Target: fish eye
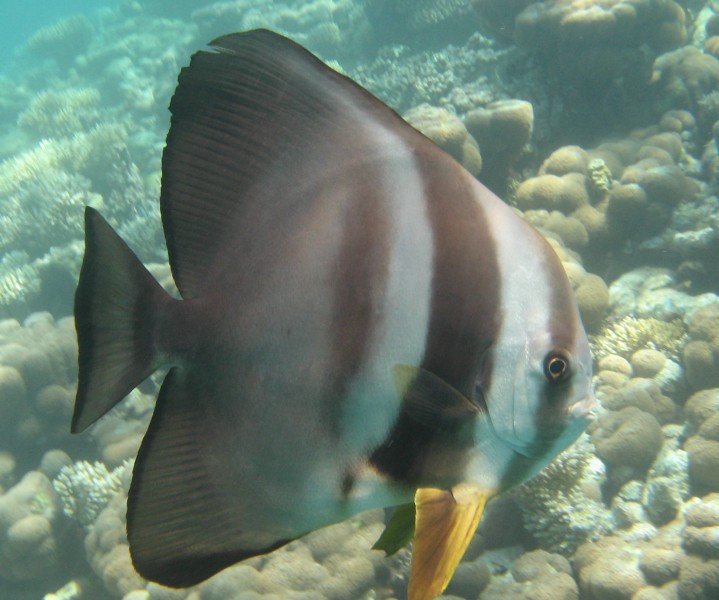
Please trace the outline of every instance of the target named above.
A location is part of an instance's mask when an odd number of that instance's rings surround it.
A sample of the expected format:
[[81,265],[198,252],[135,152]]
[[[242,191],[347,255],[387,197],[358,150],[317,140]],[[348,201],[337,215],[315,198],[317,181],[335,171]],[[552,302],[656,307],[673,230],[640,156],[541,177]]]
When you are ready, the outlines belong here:
[[565,352],[557,351],[553,351],[548,354],[544,361],[544,373],[546,378],[549,382],[556,383],[565,380],[569,373],[569,359]]

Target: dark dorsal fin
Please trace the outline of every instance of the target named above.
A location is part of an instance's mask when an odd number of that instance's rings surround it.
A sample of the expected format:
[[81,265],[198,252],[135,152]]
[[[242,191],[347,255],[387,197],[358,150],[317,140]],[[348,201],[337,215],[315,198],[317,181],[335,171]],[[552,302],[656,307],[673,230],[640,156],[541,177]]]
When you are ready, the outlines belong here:
[[170,107],[172,118],[164,153],[161,204],[163,222],[174,279],[184,298],[198,297],[213,270],[216,257],[230,248],[246,257],[253,245],[268,248],[261,232],[282,227],[301,207],[286,206],[297,201],[298,194],[287,193],[308,180],[308,163],[328,173],[347,161],[346,145],[352,144],[372,116],[373,123],[391,124],[395,133],[416,141],[423,137],[401,121],[400,117],[355,83],[326,66],[309,52],[290,40],[264,29],[224,36],[210,43],[215,52],[202,51],[195,54],[189,67],[183,68]]

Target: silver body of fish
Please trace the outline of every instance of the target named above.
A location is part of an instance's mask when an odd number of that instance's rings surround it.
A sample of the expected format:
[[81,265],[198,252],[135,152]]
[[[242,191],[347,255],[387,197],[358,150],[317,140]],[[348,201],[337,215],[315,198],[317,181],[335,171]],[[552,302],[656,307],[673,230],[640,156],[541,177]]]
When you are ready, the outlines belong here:
[[[593,409],[590,351],[572,292],[556,253],[536,231],[450,157],[365,90],[280,35],[260,30],[218,38],[183,70],[171,106],[172,120],[163,157],[161,212],[173,276],[183,299],[171,299],[96,210],[86,209],[86,252],[74,305],[79,347],[79,381],[72,430],[79,433],[99,418],[156,369],[170,366],[136,462],[128,502],[128,535],[135,567],[147,578],[172,586],[189,586],[242,559],[270,551],[309,532],[371,508],[417,503],[415,550],[428,557],[416,571],[442,570],[434,587],[422,579],[409,596],[420,599],[441,592],[467,544],[424,541],[421,515],[433,490],[448,502],[448,524],[431,531],[433,539],[472,535],[485,500],[536,473],[584,430]],[[466,523],[455,520],[460,499],[477,508]]]

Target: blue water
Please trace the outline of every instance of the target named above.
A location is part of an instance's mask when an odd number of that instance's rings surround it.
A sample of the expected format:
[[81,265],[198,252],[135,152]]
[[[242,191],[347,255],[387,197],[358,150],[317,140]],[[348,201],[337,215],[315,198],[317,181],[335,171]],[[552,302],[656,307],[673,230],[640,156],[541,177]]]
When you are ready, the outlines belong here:
[[0,0],[0,56],[4,57],[2,61],[3,68],[9,67],[7,57],[12,55],[35,31],[56,21],[61,18],[80,13],[91,16],[100,8],[117,6],[122,0]]

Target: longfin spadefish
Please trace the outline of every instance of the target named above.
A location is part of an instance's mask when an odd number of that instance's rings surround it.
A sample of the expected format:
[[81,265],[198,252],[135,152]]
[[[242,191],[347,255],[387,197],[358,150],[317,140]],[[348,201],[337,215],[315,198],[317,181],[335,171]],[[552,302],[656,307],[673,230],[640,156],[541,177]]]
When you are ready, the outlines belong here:
[[470,484],[458,484],[451,491],[427,488],[418,489],[415,496],[416,516],[408,596],[408,600],[430,600],[441,594],[448,584],[477,528],[489,495],[483,490]]

